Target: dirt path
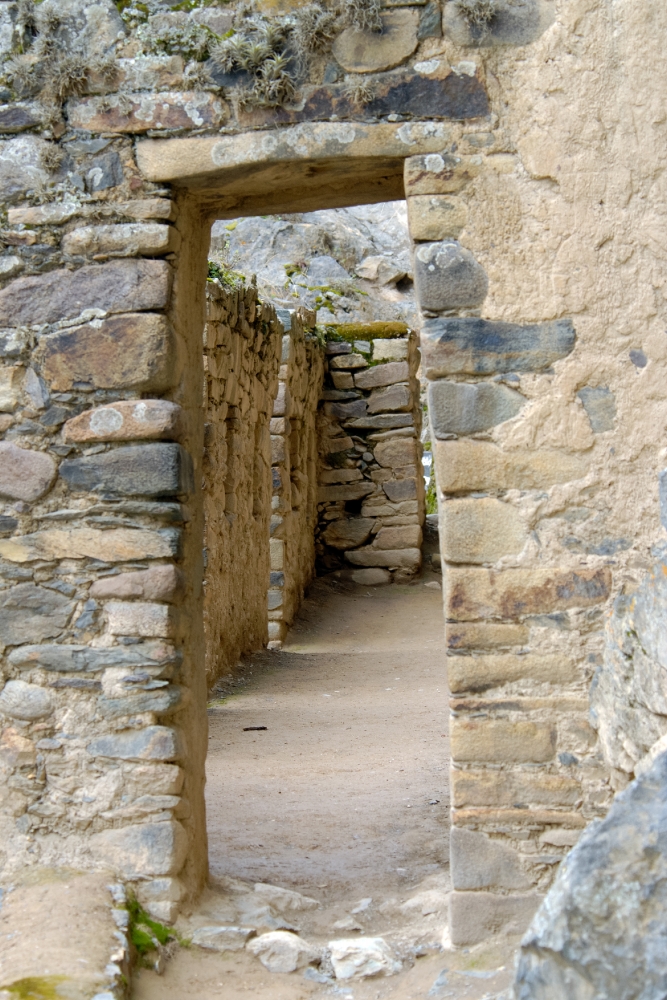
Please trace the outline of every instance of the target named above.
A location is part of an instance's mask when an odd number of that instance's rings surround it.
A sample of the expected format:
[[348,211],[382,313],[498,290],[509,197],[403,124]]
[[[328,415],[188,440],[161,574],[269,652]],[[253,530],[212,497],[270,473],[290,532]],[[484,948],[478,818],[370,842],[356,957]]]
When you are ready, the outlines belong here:
[[[476,997],[495,995],[509,980],[500,954],[441,953],[448,891],[448,714],[444,664],[441,593],[435,576],[412,585],[362,589],[320,580],[306,602],[282,652],[258,653],[246,666],[243,683],[211,707],[207,795],[211,890],[181,927],[185,933],[214,924],[254,925],[259,933],[281,925],[296,927],[303,938],[321,947],[334,938],[381,935],[403,962],[404,970],[395,976],[342,982],[269,972],[248,952],[214,953],[197,948],[179,951],[161,978],[150,971],[140,972],[134,988],[134,1000],[180,1000],[185,996],[228,999],[246,991],[271,1000],[332,995],[357,998]],[[320,907],[306,910],[275,907],[261,915],[254,883],[270,883],[318,900]]]

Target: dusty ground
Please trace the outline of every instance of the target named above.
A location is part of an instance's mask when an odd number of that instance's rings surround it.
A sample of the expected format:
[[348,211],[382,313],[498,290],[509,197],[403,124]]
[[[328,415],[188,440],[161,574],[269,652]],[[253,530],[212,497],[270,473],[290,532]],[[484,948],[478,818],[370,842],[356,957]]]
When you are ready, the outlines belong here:
[[[195,947],[179,950],[161,977],[146,969],[135,979],[134,1000],[180,1000],[184,997],[232,999],[242,993],[279,1000],[337,995],[358,1000],[495,996],[509,984],[511,957],[496,946],[468,952],[443,951],[448,891],[448,748],[441,595],[435,575],[410,586],[353,589],[330,579],[316,584],[281,652],[259,653],[246,664],[240,680],[211,705],[207,792],[211,890],[181,925],[183,933],[214,924],[256,925],[259,933],[274,925],[291,926],[316,945],[354,935],[383,936],[405,964],[398,975],[364,980],[317,982],[301,973],[269,973],[246,951],[220,954]],[[320,901],[318,909],[261,916],[253,886],[258,882],[282,886]],[[335,922],[351,917],[358,930],[334,929]]]

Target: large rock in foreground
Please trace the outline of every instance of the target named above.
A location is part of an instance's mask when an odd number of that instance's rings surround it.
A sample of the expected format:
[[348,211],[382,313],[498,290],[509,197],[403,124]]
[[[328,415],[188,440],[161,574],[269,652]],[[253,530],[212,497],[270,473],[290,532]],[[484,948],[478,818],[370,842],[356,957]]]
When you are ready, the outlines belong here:
[[619,794],[605,819],[588,827],[577,845],[565,860],[554,883],[523,940],[515,985],[515,1000],[662,1000],[667,994],[667,752],[658,757],[650,770]]

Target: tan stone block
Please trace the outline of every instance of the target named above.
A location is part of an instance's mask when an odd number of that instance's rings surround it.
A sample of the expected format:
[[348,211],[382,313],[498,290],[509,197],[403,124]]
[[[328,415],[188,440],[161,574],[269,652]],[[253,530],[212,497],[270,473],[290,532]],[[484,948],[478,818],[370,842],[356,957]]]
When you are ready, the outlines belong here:
[[435,440],[433,447],[438,489],[444,493],[451,493],[507,489],[545,489],[555,484],[583,478],[588,473],[589,461],[586,457],[570,455],[557,451],[504,451],[497,446],[487,442],[468,440],[442,441]]
[[456,809],[471,807],[543,806],[556,807],[573,806],[581,797],[582,791],[580,783],[569,777],[541,772],[507,771],[477,771],[452,769],[450,776],[452,804]]
[[387,550],[405,548],[420,548],[422,541],[422,531],[420,525],[411,525],[402,527],[383,527],[377,534],[373,543],[375,547]]
[[149,439],[165,439],[178,440],[182,432],[182,411],[179,405],[167,400],[122,400],[109,405],[86,411],[66,422],[63,428],[63,438],[65,442],[80,442]]
[[138,199],[124,202],[96,203],[92,206],[81,205],[75,202],[68,202],[56,204],[35,206],[24,206],[8,209],[8,221],[10,225],[38,226],[43,225],[59,225],[77,216],[88,216],[95,213],[120,215],[140,221],[158,219],[166,221],[173,221],[177,214],[175,203],[165,198],[154,198],[150,199]]
[[147,313],[134,314],[129,313],[54,333],[44,338],[37,352],[42,364],[42,374],[55,391],[67,391],[77,383],[85,383],[95,388],[124,388],[142,391],[161,391],[175,383],[179,376],[172,355],[172,335],[166,319],[163,315]]
[[453,650],[463,649],[478,650],[505,648],[525,645],[529,638],[529,628],[525,625],[497,623],[455,623],[447,622],[445,626],[446,648]]
[[361,512],[362,516],[367,517],[380,517],[391,516],[395,514],[419,514],[419,502],[415,500],[404,501],[399,503],[377,503],[374,497],[373,501],[363,505]]
[[410,373],[408,361],[397,361],[371,367],[354,375],[354,381],[357,388],[366,389],[388,386],[396,383],[408,381]]
[[172,602],[180,597],[184,588],[184,579],[182,573],[172,564],[154,566],[147,570],[125,573],[100,578],[90,587],[89,596],[97,599],[110,598],[140,598],[150,601],[163,601]]
[[444,195],[418,195],[407,198],[408,218],[410,237],[415,241],[432,241],[459,237],[466,224],[468,213],[466,203],[455,197]]
[[447,659],[449,684],[451,692],[470,691],[478,691],[523,679],[532,680],[539,683],[564,684],[572,683],[579,679],[579,671],[576,660],[572,657],[560,655],[505,655],[470,656],[450,655]]
[[408,59],[418,46],[419,11],[409,8],[382,12],[382,32],[378,33],[360,30],[354,27],[346,28],[335,40],[333,46],[333,54],[338,63],[349,73],[370,73],[392,69]]
[[327,454],[334,454],[351,449],[354,445],[352,438],[348,436],[343,436],[324,439],[324,446]]
[[497,887],[504,889],[524,890],[532,888],[534,884],[523,870],[518,852],[508,843],[496,838],[494,839],[480,832],[455,826],[451,828],[450,841],[450,868],[453,888],[457,890],[474,890]]
[[609,596],[611,584],[611,570],[607,566],[596,569],[508,569],[497,572],[491,570],[453,567],[447,572],[445,605],[447,618],[462,621],[496,617],[515,618],[532,614],[550,613],[554,611],[593,606],[602,602]]
[[487,563],[496,561],[504,556],[520,552],[528,537],[528,530],[519,512],[511,505],[492,498],[450,500],[441,505],[439,522],[441,552],[446,562],[459,563]]
[[40,451],[23,449],[8,441],[0,441],[0,496],[30,502],[36,500],[48,491],[56,475],[57,467],[53,457]]
[[138,133],[160,129],[190,129],[219,126],[227,117],[226,105],[215,95],[200,91],[186,92],[170,92],[110,95],[72,98],[67,102],[68,119],[71,127],[95,132]]
[[138,601],[133,602],[121,601],[109,601],[104,606],[108,621],[108,632],[113,635],[169,638],[173,636],[175,628],[172,608],[166,604]]
[[374,457],[378,464],[386,468],[398,468],[417,463],[417,444],[415,438],[394,437],[378,442],[374,447]]
[[450,705],[451,711],[476,714],[496,711],[503,712],[531,712],[536,711],[547,712],[551,715],[557,713],[578,714],[584,719],[589,710],[588,697],[564,694],[551,697],[515,697],[511,695],[490,698],[468,697],[450,698]]
[[462,810],[452,810],[451,819],[453,824],[478,826],[484,824],[491,827],[513,825],[533,828],[549,824],[560,824],[580,829],[586,825],[586,820],[581,813],[556,810],[512,808],[505,809],[481,808],[471,808]]
[[385,362],[407,360],[408,356],[409,342],[408,338],[400,338],[396,339],[375,339],[372,341],[373,349],[373,360],[377,362],[381,361]]
[[384,388],[373,390],[368,400],[367,409],[368,414],[384,412],[409,412],[412,408],[412,395],[407,384],[398,383]]
[[381,549],[371,546],[345,552],[345,558],[354,565],[365,567],[403,568],[416,571],[421,564],[421,551],[417,548],[407,548],[395,550]]
[[181,533],[175,529],[164,529],[158,532],[144,529],[122,528],[103,530],[91,528],[61,528],[47,530],[16,538],[0,540],[0,558],[20,563],[43,559],[70,559],[91,558],[106,562],[119,562],[150,558],[171,558],[178,554]]
[[553,725],[524,721],[513,722],[508,720],[453,718],[450,725],[450,740],[452,760],[458,762],[474,762],[517,763],[522,762],[543,763],[553,759],[556,745],[556,731]]
[[478,154],[467,156],[451,153],[428,153],[422,155],[407,157],[404,163],[404,188],[407,196],[454,193],[459,191],[480,173],[483,163],[483,157]]
[[286,456],[286,444],[285,437],[281,435],[270,435],[271,453],[271,464],[274,465],[285,462]]
[[323,486],[318,489],[318,502],[357,500],[367,496],[375,490],[375,485],[367,481],[366,482],[345,485]]
[[284,568],[284,553],[285,545],[284,540],[273,538],[269,540],[270,554],[270,569],[274,571],[282,571]]
[[0,368],[0,412],[5,413],[10,413],[14,412],[19,404],[21,388],[25,372],[25,368],[18,366],[10,366],[8,367]]
[[323,484],[346,483],[361,481],[364,477],[359,469],[341,469],[323,470],[319,476],[319,482]]
[[336,371],[332,371],[331,375],[335,388],[339,390],[350,390],[354,388],[354,382],[351,372]]
[[536,893],[501,895],[479,891],[475,892],[453,891],[450,897],[449,927],[452,944],[457,947],[470,946],[496,935],[520,935],[527,929],[543,897]]
[[66,235],[62,241],[63,253],[74,256],[95,254],[124,253],[129,256],[138,254],[150,256],[164,254],[177,251],[180,245],[180,235],[174,227],[157,223],[128,223],[96,226],[87,226],[76,229]]

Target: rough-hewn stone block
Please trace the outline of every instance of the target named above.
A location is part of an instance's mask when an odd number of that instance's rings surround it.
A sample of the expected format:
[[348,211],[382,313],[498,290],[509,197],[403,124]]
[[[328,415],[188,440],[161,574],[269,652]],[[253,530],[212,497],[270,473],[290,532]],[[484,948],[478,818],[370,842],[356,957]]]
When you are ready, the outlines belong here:
[[414,275],[416,295],[421,308],[430,312],[479,307],[487,296],[488,280],[484,270],[471,253],[455,240],[417,244],[414,255]]
[[465,226],[468,213],[466,203],[457,198],[445,195],[418,195],[407,198],[409,232],[413,241],[437,241],[449,238],[457,239]]
[[392,69],[408,59],[418,46],[418,38],[419,14],[415,9],[407,8],[382,12],[382,32],[378,34],[351,27],[344,30],[336,39],[333,46],[333,53],[337,61],[347,72],[358,73],[370,73]]
[[468,892],[454,891],[450,898],[450,916],[449,920],[451,941],[456,946],[473,945],[495,935],[518,935],[523,933],[528,926],[543,897],[536,893],[501,895],[485,892]]
[[379,442],[374,447],[374,456],[379,465],[385,468],[400,468],[417,464],[417,444],[415,438],[407,438],[395,437]]
[[497,572],[485,569],[451,568],[447,575],[446,605],[448,618],[462,621],[496,617],[514,618],[529,614],[545,613],[577,607],[589,607],[602,602],[610,595],[611,571],[607,566],[596,569],[509,569]]
[[522,869],[517,852],[507,844],[475,831],[453,827],[450,836],[450,863],[452,886],[456,890],[471,890],[493,888],[524,890],[531,888],[532,884]]
[[513,722],[508,720],[488,719],[452,718],[450,726],[450,737],[452,760],[460,762],[519,763],[544,763],[553,759],[556,745],[556,730],[554,725],[524,721]]
[[86,266],[74,271],[65,269],[53,271],[43,275],[18,278],[0,291],[0,327],[46,324],[79,316],[86,309],[101,309],[108,313],[135,312],[164,309],[169,301],[171,269],[166,262],[143,260],[120,260],[98,265]]
[[384,413],[370,416],[361,417],[346,421],[345,425],[346,429],[378,429],[414,427],[412,413]]
[[137,254],[148,255],[161,255],[177,251],[180,245],[180,235],[174,227],[158,223],[121,223],[117,224],[94,226],[85,226],[74,230],[63,237],[62,246],[63,252],[73,256],[82,255],[124,253],[129,256]]
[[328,526],[322,537],[326,545],[336,549],[343,550],[362,545],[368,538],[375,523],[374,519],[361,517],[357,518],[347,518],[334,521]]
[[284,571],[284,557],[285,547],[284,540],[280,539],[271,538],[269,542],[270,554],[270,567],[271,571]]
[[55,477],[57,469],[56,463],[50,455],[38,451],[23,449],[8,441],[0,441],[0,496],[30,502],[36,500],[48,491]]
[[37,107],[26,104],[15,103],[0,106],[0,132],[5,133],[16,133],[39,126],[41,121],[41,116]]
[[108,632],[113,635],[119,635],[168,638],[174,634],[175,626],[173,618],[173,610],[169,605],[157,603],[140,601],[133,602],[123,601],[110,601],[105,604],[105,609],[108,619]]
[[479,622],[469,623],[453,623],[447,622],[445,626],[446,648],[453,650],[475,650],[498,649],[525,645],[529,638],[529,628],[523,625],[513,624]]
[[42,374],[55,391],[66,391],[81,383],[94,388],[123,388],[141,391],[162,391],[178,381],[178,373],[172,359],[172,333],[165,317],[157,314],[139,313],[112,317],[49,335],[43,339],[38,350],[38,356],[42,364]]
[[60,476],[73,491],[99,491],[121,495],[170,496],[190,493],[194,489],[192,463],[189,455],[180,445],[173,443],[157,443],[116,448],[107,452],[65,461],[60,465]]
[[167,400],[122,400],[113,404],[86,411],[67,421],[63,428],[63,438],[65,442],[80,443],[103,441],[166,438],[179,440],[182,430],[182,411],[179,405]]
[[523,807],[536,805],[556,807],[573,806],[582,796],[581,784],[570,777],[538,771],[477,771],[452,769],[450,777],[453,806],[458,809],[466,807]]
[[132,644],[128,646],[94,647],[86,645],[64,644],[25,645],[11,651],[7,659],[13,667],[24,668],[37,668],[55,672],[76,672],[87,671],[96,672],[111,667],[131,668],[136,667],[161,667],[160,674],[170,676],[173,667],[180,662],[180,655],[171,644],[157,641]]
[[502,385],[486,382],[471,384],[447,381],[438,381],[428,384],[428,408],[430,424],[434,437],[439,438],[449,435],[467,435],[486,430],[514,417],[527,401],[521,394]]
[[177,731],[169,727],[161,726],[150,726],[144,729],[122,731],[97,737],[87,745],[86,750],[92,756],[128,760],[146,760],[169,761],[179,756],[181,749]]
[[68,117],[71,127],[95,132],[138,133],[161,129],[193,129],[219,126],[226,117],[226,106],[216,95],[200,91],[187,92],[171,92],[112,95],[73,98],[68,101]]
[[450,500],[442,504],[439,528],[440,547],[444,560],[453,563],[492,563],[505,556],[520,552],[528,537],[528,529],[518,510],[509,504],[490,498]]
[[574,347],[576,334],[571,320],[565,319],[542,323],[525,325],[485,320],[472,317],[446,317],[426,320],[421,332],[422,365],[427,378],[434,379],[453,374],[484,374],[520,371],[537,371],[548,367],[556,361],[570,354]]
[[32,721],[49,716],[53,712],[54,706],[53,699],[49,691],[38,685],[27,683],[21,680],[8,680],[0,694],[0,713],[19,720]]
[[364,369],[368,367],[368,362],[361,354],[355,353],[348,353],[335,356],[329,360],[329,367],[332,372],[336,370],[355,371],[353,370]]
[[583,478],[588,472],[589,458],[552,450],[528,451],[523,450],[505,451],[490,442],[469,440],[447,441],[434,440],[433,445],[437,486],[444,493],[451,493],[507,489],[545,489],[555,484]]
[[25,373],[25,369],[19,366],[0,367],[0,413],[13,413],[17,408],[19,404],[22,386]]
[[367,404],[365,399],[357,399],[347,402],[325,402],[323,410],[325,416],[331,416],[341,420],[348,420],[351,418],[364,416],[366,414]]
[[355,373],[354,378],[355,385],[361,389],[372,389],[391,385],[395,383],[408,381],[410,373],[408,361],[397,361],[371,367],[362,372]]
[[408,548],[393,550],[384,550],[369,546],[364,548],[353,550],[345,553],[345,558],[354,565],[365,567],[376,567],[403,568],[416,571],[421,564],[421,550],[416,548]]
[[479,155],[467,156],[451,153],[433,152],[406,158],[404,164],[404,185],[407,196],[454,193],[459,191],[480,173],[483,163],[483,157]]
[[382,484],[384,492],[391,501],[396,503],[417,498],[417,480],[413,478],[396,480],[390,480]]
[[597,387],[585,386],[577,394],[583,405],[589,418],[593,432],[600,433],[613,430],[616,416],[615,394],[607,387]]
[[344,485],[324,486],[319,487],[318,492],[318,502],[357,500],[367,496],[375,490],[374,483],[364,482],[362,483],[353,483]]
[[140,824],[105,831],[91,836],[91,848],[94,856],[121,876],[128,879],[144,878],[151,875],[173,875],[179,872],[185,860],[188,848],[188,837],[182,825],[176,821]]
[[28,582],[0,591],[0,648],[4,646],[13,646],[26,642],[33,642],[59,635],[66,627],[75,605],[62,593]]
[[139,598],[150,601],[161,601],[172,602],[178,599],[184,588],[183,574],[174,565],[167,564],[154,566],[148,570],[124,573],[113,576],[102,577],[93,584],[89,591],[90,597],[98,599],[111,598]]
[[509,46],[523,46],[535,41],[553,23],[554,15],[553,6],[544,0],[534,0],[517,6],[510,0],[496,0],[493,16],[488,22],[475,23],[465,16],[464,12],[454,4],[446,6],[443,17],[443,28],[454,44],[460,46],[478,48],[489,48]]
[[408,385],[399,383],[381,389],[377,389],[372,392],[368,401],[368,413],[373,414],[383,412],[410,411],[412,407],[412,395]]
[[451,656],[447,659],[449,684],[451,692],[470,691],[479,691],[524,679],[539,683],[560,684],[570,684],[580,679],[580,671],[575,657],[564,655],[533,654],[517,655],[508,653],[499,655]]
[[21,537],[0,540],[0,558],[20,563],[43,559],[72,559],[89,558],[106,562],[120,562],[151,558],[172,558],[180,555],[181,530],[168,528],[156,531],[128,528],[102,530],[91,528],[59,528],[45,530]]
[[422,531],[420,525],[414,525],[387,527],[382,527],[375,537],[373,544],[378,548],[383,549],[420,548],[422,543]]
[[407,360],[409,343],[408,339],[404,338],[398,338],[396,339],[375,339],[372,341],[373,349],[373,360],[377,362],[389,362]]

